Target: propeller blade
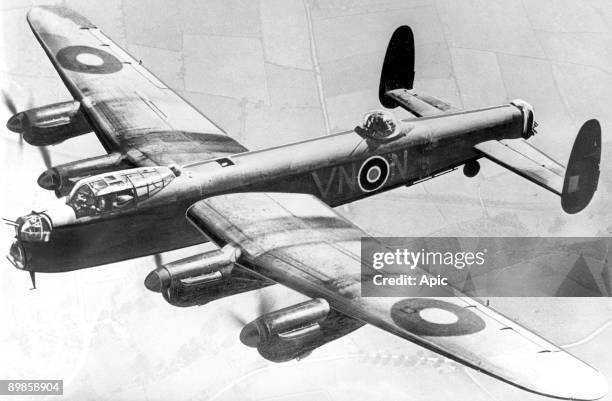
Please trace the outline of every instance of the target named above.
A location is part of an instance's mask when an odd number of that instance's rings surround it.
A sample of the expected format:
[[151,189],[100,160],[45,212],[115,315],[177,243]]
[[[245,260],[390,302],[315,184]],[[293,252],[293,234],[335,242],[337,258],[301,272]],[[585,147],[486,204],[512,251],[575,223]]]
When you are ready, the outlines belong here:
[[52,167],[52,163],[50,154],[48,149],[46,148],[48,147],[41,146],[43,147],[39,147],[39,150],[43,159],[43,161],[47,169],[49,169]]
[[161,254],[155,254],[154,257],[154,261],[157,268],[158,268],[162,267],[163,263],[162,261]]
[[[258,297],[257,301],[257,313],[256,318],[257,318],[272,311],[274,307],[274,304],[272,298],[265,294],[267,293],[259,290],[256,296]],[[228,310],[228,316],[238,327],[242,328],[248,324],[251,320],[247,320],[233,309]]]
[[[3,102],[11,114],[14,115],[18,113],[18,109],[15,102],[12,97],[8,95],[8,94],[4,89],[1,92]],[[33,95],[30,92],[27,104],[25,109],[29,109],[33,107],[34,101]],[[24,142],[22,133],[19,136],[19,146],[21,151],[23,148],[23,142]]]
[[[34,98],[32,93],[30,92],[28,99],[27,106],[26,104],[26,109],[30,109],[34,107]],[[23,148],[23,141],[24,143],[23,135],[20,135],[19,140],[19,144],[20,148]]]
[[242,328],[247,324],[250,323],[247,321],[241,316],[231,309],[228,313],[228,316],[232,322],[236,324],[237,327]]
[[12,115],[17,113],[17,108],[14,102],[10,96],[3,90],[2,91],[2,98],[4,103]]
[[259,293],[258,312],[258,316],[260,316],[268,313],[272,311],[273,309],[273,301],[269,296],[268,297],[264,291],[260,290]]

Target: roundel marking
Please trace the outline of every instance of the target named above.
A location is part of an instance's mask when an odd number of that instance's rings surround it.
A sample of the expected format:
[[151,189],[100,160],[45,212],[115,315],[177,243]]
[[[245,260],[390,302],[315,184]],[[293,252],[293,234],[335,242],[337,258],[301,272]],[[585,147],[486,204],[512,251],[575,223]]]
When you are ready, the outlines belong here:
[[391,316],[394,322],[400,327],[417,335],[428,336],[458,336],[472,334],[483,330],[486,326],[485,321],[470,309],[443,300],[423,298],[408,298],[400,301],[394,304],[391,309]]
[[428,308],[424,308],[419,311],[420,318],[430,323],[441,324],[455,324],[458,320],[458,316],[454,313],[447,310],[434,307],[430,307]]
[[381,175],[381,171],[379,167],[377,166],[376,166],[372,168],[367,172],[366,180],[367,178],[368,182],[374,182],[379,179]]
[[109,74],[117,72],[123,68],[123,64],[113,55],[103,50],[97,48],[86,46],[69,46],[58,51],[56,58],[62,67],[68,70],[84,73],[99,74]]
[[76,59],[79,63],[91,66],[99,66],[103,64],[104,63],[103,59],[98,56],[94,54],[88,53],[81,53],[76,56]]
[[388,178],[389,174],[389,164],[387,160],[380,156],[373,156],[365,161],[360,167],[358,175],[358,182],[360,189],[367,193],[378,189],[384,185]]

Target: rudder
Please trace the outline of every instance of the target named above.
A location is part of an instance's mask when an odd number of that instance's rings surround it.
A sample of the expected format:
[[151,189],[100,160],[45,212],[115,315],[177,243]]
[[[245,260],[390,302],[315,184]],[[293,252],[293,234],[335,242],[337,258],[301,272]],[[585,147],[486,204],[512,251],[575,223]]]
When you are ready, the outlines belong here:
[[384,95],[388,91],[401,88],[406,89],[412,89],[415,75],[414,67],[415,63],[415,56],[414,37],[412,29],[408,26],[404,25],[396,29],[391,37],[385,56],[381,73],[379,89],[379,101],[384,107],[391,108],[397,107],[396,102]]
[[566,169],[563,188],[561,198],[561,202],[563,210],[571,215],[577,213],[588,205],[597,189],[600,172],[599,167],[601,156],[601,126],[597,120],[591,119],[584,123],[579,132],[574,143]]

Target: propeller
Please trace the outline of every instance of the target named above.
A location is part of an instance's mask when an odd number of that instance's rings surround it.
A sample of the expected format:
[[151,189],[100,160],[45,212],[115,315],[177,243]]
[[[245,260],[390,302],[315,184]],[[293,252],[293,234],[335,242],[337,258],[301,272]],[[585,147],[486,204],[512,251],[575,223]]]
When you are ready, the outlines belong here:
[[163,263],[162,261],[161,254],[160,255],[159,253],[154,255],[154,262],[156,266],[156,268],[158,268],[162,267]]
[[245,325],[249,323],[244,317],[239,315],[234,309],[231,309],[228,314],[229,318],[235,323],[237,327],[241,328],[245,326]]
[[[259,290],[257,293],[257,317],[259,317],[270,312],[274,310],[274,303],[272,298],[263,290]],[[235,322],[237,326],[241,328],[248,324],[251,320],[246,319],[238,313],[237,313],[236,309],[231,309],[228,314],[232,321]]]
[[[1,90],[3,102],[11,114],[14,115],[18,113],[18,108],[13,98],[7,94],[6,90]],[[44,146],[38,148],[46,168],[48,169],[52,167],[52,162],[49,150]],[[31,93],[26,106],[25,109],[29,109],[33,107],[33,99]],[[23,135],[19,133],[19,145],[21,151],[23,148]]]
[[[1,91],[2,95],[2,98],[3,102],[11,114],[12,115],[18,114],[18,110],[16,105],[12,98],[3,90]],[[20,133],[19,138],[19,144],[21,150],[23,147],[23,137]],[[30,100],[29,104],[30,102],[31,104],[31,98]]]
[[257,312],[259,317],[260,316],[266,314],[272,311],[274,305],[273,301],[271,297],[267,295],[265,291],[260,290],[259,292],[258,290],[258,308]]
[[10,96],[3,90],[2,91],[2,95],[4,103],[7,107],[11,114],[16,114],[17,112],[17,108],[14,102]]
[[52,167],[52,163],[51,158],[49,151],[46,146],[42,146],[38,148],[40,152],[44,163],[46,167],[46,169],[50,169]]

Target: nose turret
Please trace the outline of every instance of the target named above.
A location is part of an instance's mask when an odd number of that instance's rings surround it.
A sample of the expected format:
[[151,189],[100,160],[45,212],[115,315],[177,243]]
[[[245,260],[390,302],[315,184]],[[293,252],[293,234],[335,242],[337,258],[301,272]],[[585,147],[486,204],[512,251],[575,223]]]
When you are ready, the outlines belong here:
[[33,213],[21,217],[11,224],[15,226],[16,235],[16,239],[11,246],[7,258],[16,268],[23,270],[28,270],[27,256],[24,244],[26,242],[48,242],[50,238],[52,227],[51,220],[45,214],[32,212]]
[[22,270],[26,268],[26,254],[24,249],[21,243],[17,240],[12,244],[10,248],[9,255],[7,255],[8,260],[17,268]]
[[52,227],[50,219],[44,214],[35,212],[28,215],[21,217],[17,220],[16,232],[18,240],[30,242],[48,242],[50,238]]

